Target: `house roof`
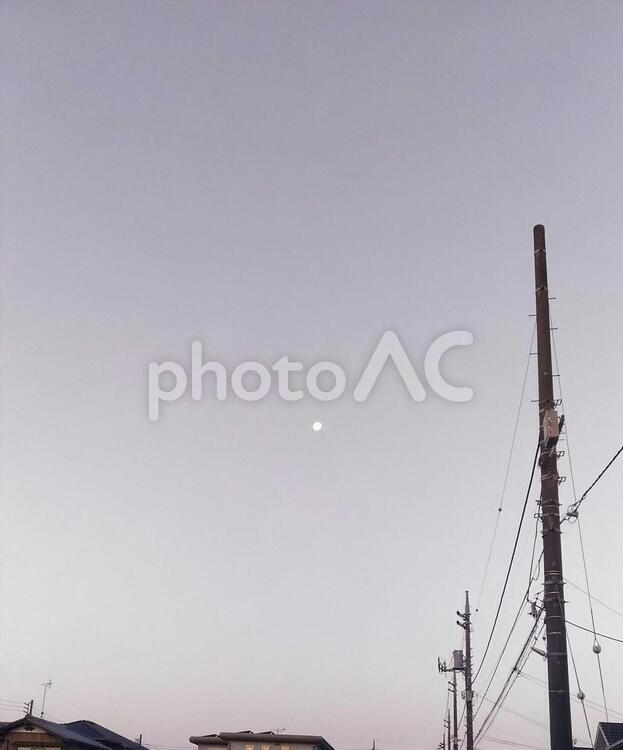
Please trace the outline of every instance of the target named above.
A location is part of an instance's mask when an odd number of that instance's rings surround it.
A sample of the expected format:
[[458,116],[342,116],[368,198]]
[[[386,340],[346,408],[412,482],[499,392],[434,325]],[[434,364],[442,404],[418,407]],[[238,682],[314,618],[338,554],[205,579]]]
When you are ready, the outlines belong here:
[[33,728],[37,727],[66,742],[94,750],[142,750],[146,750],[142,746],[94,722],[82,720],[65,723],[52,722],[42,718],[27,715],[13,722],[0,726],[0,740],[9,732],[20,727]]
[[88,720],[79,720],[63,724],[67,727],[83,736],[86,736],[108,747],[117,748],[124,750],[139,750],[140,747],[144,750],[143,746],[95,722]]
[[597,729],[600,730],[606,742],[607,747],[611,747],[615,745],[618,745],[623,742],[623,723],[605,722],[600,722]]
[[269,731],[256,733],[248,730],[239,732],[225,732],[200,736],[190,736],[189,741],[196,745],[224,746],[232,742],[248,742],[278,745],[288,744],[286,745],[309,744],[319,746],[323,750],[334,750],[332,746],[321,736],[312,735],[282,734]]

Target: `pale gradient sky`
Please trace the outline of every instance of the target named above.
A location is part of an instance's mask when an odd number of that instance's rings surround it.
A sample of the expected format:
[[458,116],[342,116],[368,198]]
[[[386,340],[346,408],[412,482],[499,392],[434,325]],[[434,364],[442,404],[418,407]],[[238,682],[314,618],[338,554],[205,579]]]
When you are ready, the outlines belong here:
[[[468,588],[477,596],[503,478],[532,327],[532,225],[546,224],[555,322],[577,489],[582,492],[621,443],[621,238],[623,234],[623,5],[619,2],[218,2],[6,1],[2,2],[1,574],[0,699],[40,699],[42,682],[52,677],[47,716],[67,720],[86,717],[156,744],[185,745],[190,734],[251,728],[322,734],[340,750],[364,749],[376,738],[380,750],[431,750],[440,738],[446,682],[436,674],[436,659],[459,645],[454,613]],[[147,363],[172,357],[186,364],[193,338],[230,367],[250,357],[270,364],[282,355],[335,361],[354,379],[384,329],[397,330],[418,368],[432,339],[456,327],[473,331],[476,343],[447,357],[448,374],[477,392],[471,404],[447,404],[434,395],[415,405],[390,372],[368,402],[284,403],[272,396],[256,404],[182,400],[166,407],[157,425],[147,420]],[[623,613],[621,466],[611,471],[586,503],[582,521],[594,594]],[[482,655],[525,491],[535,439],[535,376],[531,369],[492,570],[474,626],[474,656]],[[526,529],[493,654],[499,652],[527,577],[532,534]],[[623,645],[602,642],[608,703],[623,713]],[[489,734],[546,747],[546,730],[503,711]],[[571,633],[584,691],[591,700],[601,700],[590,636]],[[521,679],[508,700],[508,707],[545,723],[546,693]],[[567,576],[583,585],[576,529],[564,535]],[[597,626],[606,633],[623,634],[622,617],[598,606]],[[569,619],[588,624],[586,599],[569,588]],[[526,615],[511,646],[498,687],[531,625]],[[534,655],[525,670],[543,678],[545,665]],[[575,736],[588,739],[574,706]],[[563,507],[572,500],[570,480],[562,488]]]

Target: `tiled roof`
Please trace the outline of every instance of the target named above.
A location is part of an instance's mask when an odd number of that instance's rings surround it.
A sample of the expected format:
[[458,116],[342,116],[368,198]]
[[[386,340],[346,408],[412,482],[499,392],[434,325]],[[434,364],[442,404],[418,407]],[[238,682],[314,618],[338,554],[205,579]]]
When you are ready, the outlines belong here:
[[0,738],[4,737],[8,732],[23,726],[38,727],[68,743],[81,746],[90,750],[140,750],[145,750],[142,746],[94,722],[83,720],[66,723],[53,722],[42,718],[30,716],[25,716],[20,719],[0,727]]
[[144,747],[135,742],[96,723],[88,720],[80,720],[63,724],[67,727],[83,736],[86,736],[100,743],[113,748],[120,748],[123,750],[144,750]]

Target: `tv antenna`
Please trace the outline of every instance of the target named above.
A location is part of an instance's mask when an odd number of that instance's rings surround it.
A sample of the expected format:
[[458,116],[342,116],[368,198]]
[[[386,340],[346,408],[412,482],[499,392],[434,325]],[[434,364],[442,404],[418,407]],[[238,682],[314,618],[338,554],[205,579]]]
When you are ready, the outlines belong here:
[[40,718],[44,718],[44,713],[45,707],[46,697],[48,689],[52,687],[53,682],[49,678],[48,681],[42,684],[43,690],[42,706],[41,707]]

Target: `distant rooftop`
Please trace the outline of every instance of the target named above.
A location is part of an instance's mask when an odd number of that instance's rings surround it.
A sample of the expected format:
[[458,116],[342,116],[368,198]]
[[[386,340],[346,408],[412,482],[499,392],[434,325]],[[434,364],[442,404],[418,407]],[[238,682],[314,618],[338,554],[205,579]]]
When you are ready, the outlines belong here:
[[237,732],[224,732],[199,736],[193,736],[189,737],[190,742],[199,746],[226,746],[233,742],[241,742],[274,745],[314,745],[324,750],[335,750],[322,736],[277,733],[272,731],[256,732],[246,730]]

